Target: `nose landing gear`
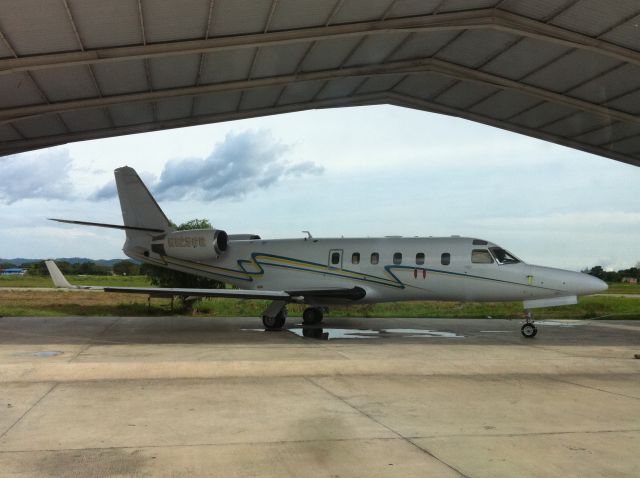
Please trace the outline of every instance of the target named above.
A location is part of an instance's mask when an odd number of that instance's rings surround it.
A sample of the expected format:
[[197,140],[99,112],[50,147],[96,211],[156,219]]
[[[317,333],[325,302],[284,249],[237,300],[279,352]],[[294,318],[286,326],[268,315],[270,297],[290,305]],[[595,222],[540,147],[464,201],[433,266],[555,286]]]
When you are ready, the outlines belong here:
[[525,323],[521,327],[521,331],[522,335],[526,338],[532,338],[536,336],[537,332],[537,328],[534,324],[533,314],[529,311],[526,311]]

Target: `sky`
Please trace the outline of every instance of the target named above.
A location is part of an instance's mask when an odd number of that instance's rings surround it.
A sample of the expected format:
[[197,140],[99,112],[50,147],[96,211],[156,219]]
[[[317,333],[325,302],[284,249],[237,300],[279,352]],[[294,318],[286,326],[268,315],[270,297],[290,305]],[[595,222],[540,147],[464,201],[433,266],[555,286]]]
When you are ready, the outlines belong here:
[[105,259],[125,257],[121,250],[125,235],[120,231],[60,224],[46,220],[51,217],[121,224],[122,219],[113,181],[113,169],[126,165],[136,169],[167,214],[176,224],[201,217],[231,234],[255,233],[264,238],[301,237],[307,229],[316,237],[437,236],[461,235],[494,241],[529,263],[579,270],[599,264],[608,269],[628,268],[640,262],[640,204],[638,198],[640,168],[462,119],[391,106],[371,106],[304,112],[81,142],[0,158],[0,258],[83,257]]

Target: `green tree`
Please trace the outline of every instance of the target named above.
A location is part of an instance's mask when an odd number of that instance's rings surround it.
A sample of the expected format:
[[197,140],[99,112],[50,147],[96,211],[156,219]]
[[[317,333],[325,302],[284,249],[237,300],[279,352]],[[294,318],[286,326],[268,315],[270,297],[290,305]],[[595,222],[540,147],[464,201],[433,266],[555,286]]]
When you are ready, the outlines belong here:
[[602,267],[598,265],[593,267],[589,270],[586,272],[589,274],[600,279],[604,279],[605,273],[605,272]]
[[138,275],[140,272],[140,266],[137,264],[129,260],[123,260],[118,262],[113,265],[113,272],[116,274],[129,276],[134,275]]
[[[145,263],[140,268],[140,273],[146,275],[150,280],[152,284],[165,288],[224,288],[225,284],[215,280],[204,277],[160,267]],[[210,222],[206,219],[194,219],[178,225],[176,230],[208,229],[212,229]]]
[[80,275],[110,275],[112,271],[110,267],[99,265],[92,261],[86,261],[76,265],[74,273]]
[[44,262],[45,261],[38,261],[34,262],[26,263],[20,267],[27,269],[29,275],[33,275],[40,276],[44,276],[48,275],[48,271]]

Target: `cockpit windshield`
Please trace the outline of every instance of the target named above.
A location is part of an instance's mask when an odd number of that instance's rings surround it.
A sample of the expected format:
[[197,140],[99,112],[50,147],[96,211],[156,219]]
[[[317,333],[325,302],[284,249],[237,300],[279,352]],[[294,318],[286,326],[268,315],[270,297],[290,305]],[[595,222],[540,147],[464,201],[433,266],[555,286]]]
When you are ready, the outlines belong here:
[[502,248],[498,247],[491,247],[490,250],[493,255],[496,259],[498,263],[503,264],[514,264],[522,262],[510,253]]

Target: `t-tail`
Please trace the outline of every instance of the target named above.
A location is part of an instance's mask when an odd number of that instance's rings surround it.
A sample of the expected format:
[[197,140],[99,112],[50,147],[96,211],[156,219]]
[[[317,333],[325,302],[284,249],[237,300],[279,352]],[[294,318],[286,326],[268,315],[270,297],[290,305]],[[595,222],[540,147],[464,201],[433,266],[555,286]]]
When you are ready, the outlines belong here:
[[126,233],[126,240],[123,250],[129,257],[143,260],[148,257],[153,239],[173,231],[172,225],[134,169],[129,167],[121,167],[114,171],[116,184]]
[[126,240],[123,249],[126,255],[135,259],[144,260],[148,257],[154,239],[161,238],[174,230],[172,225],[134,169],[129,167],[121,167],[114,171],[117,190],[123,218],[123,225],[61,219],[50,219],[58,222],[118,229],[124,230],[126,234]]
[[[179,270],[194,272],[192,267],[185,269],[184,262],[195,262],[216,260],[227,250],[229,238],[224,230],[210,229],[178,231],[177,232],[134,169],[129,167],[121,167],[114,171],[116,184],[123,218],[123,225],[119,225],[61,219],[51,220],[66,223],[120,229],[126,231],[126,241],[122,251],[133,259]],[[241,235],[238,239],[247,239],[246,235]],[[168,258],[174,259],[173,263],[168,263]],[[182,261],[182,265],[175,263],[176,260]]]

